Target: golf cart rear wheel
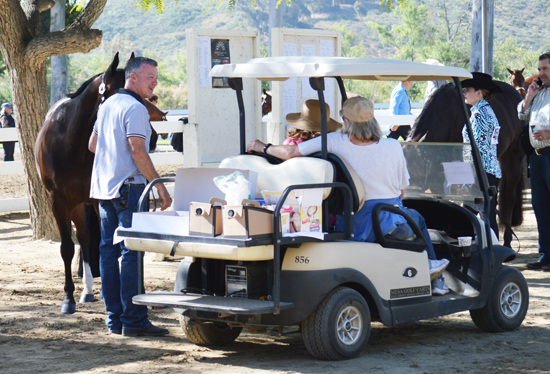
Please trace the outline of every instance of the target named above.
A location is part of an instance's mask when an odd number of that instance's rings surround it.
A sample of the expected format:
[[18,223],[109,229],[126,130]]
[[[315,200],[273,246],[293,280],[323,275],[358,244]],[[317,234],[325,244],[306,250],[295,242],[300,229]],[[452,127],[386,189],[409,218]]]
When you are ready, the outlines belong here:
[[344,287],[339,287],[332,291],[321,303],[314,312],[302,322],[302,337],[308,351],[317,359],[332,360],[341,360],[355,357],[363,351],[367,344],[370,336],[371,322],[370,310],[364,298],[355,290]]
[[524,319],[528,309],[529,297],[527,282],[519,270],[515,268],[504,266],[496,275],[491,293],[485,307],[470,311],[471,318],[477,327],[484,331],[491,332],[499,332],[510,331],[520,326]]
[[242,327],[232,327],[227,324],[222,322],[206,321],[196,319],[192,319],[180,315],[180,324],[185,334],[194,344],[204,346],[217,346],[230,344],[239,336],[242,330]]

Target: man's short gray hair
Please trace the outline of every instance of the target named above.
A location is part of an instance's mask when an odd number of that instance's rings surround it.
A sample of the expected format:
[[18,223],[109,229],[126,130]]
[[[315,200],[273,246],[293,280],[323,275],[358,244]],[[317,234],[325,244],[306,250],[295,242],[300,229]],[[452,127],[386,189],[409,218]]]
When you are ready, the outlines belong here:
[[359,140],[363,141],[367,141],[371,140],[377,142],[383,135],[382,130],[381,130],[378,122],[374,116],[371,120],[364,122],[357,122],[353,121],[346,117],[348,124],[344,126],[342,132],[348,135],[350,139],[354,137]]
[[156,61],[152,59],[144,57],[136,57],[129,60],[128,61],[124,69],[125,69],[125,79],[127,80],[129,79],[131,74],[133,73],[137,74],[138,71],[143,64],[148,64],[156,67],[158,65]]

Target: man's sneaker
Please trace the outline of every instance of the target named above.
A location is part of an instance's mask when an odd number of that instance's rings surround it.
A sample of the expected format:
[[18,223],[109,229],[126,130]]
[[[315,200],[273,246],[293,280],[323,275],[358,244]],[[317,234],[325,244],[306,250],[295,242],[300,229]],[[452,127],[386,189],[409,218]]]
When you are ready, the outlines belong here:
[[440,276],[439,278],[432,280],[431,284],[432,288],[432,294],[437,296],[441,296],[446,294],[449,292],[449,288],[446,284],[443,276]]
[[449,264],[449,260],[445,259],[437,260],[429,260],[430,279],[433,280],[439,278],[442,274]]
[[386,239],[397,240],[403,240],[410,241],[415,239],[416,237],[411,227],[406,223],[401,223],[396,226],[391,232],[385,235]]
[[168,334],[169,332],[167,329],[150,325],[151,326],[141,329],[132,329],[130,330],[122,328],[122,335],[125,336],[129,337],[146,336],[163,336]]

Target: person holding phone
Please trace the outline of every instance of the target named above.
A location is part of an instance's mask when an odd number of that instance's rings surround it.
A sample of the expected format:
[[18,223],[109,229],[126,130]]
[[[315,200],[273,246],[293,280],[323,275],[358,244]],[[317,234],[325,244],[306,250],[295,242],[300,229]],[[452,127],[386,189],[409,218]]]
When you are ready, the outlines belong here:
[[520,119],[529,121],[529,129],[530,141],[535,151],[530,157],[530,169],[532,204],[536,219],[539,236],[539,252],[540,256],[538,262],[526,264],[529,269],[550,271],[550,88],[550,51],[539,56],[538,68],[539,78],[530,85],[523,101],[518,104],[518,115]]

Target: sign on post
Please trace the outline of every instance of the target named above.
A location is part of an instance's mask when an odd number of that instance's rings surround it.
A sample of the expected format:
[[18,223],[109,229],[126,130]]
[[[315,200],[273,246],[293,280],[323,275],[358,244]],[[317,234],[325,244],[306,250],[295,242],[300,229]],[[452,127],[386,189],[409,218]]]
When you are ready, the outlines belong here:
[[[218,163],[225,158],[239,153],[240,148],[239,127],[240,120],[236,92],[230,88],[226,79],[213,78],[209,75],[214,64],[241,63],[260,56],[259,31],[205,30],[186,30],[187,50],[188,94],[189,124],[184,125],[184,166],[194,167]],[[243,98],[246,117],[246,137],[247,141],[262,137],[261,116],[261,83],[254,79],[243,79]]]

